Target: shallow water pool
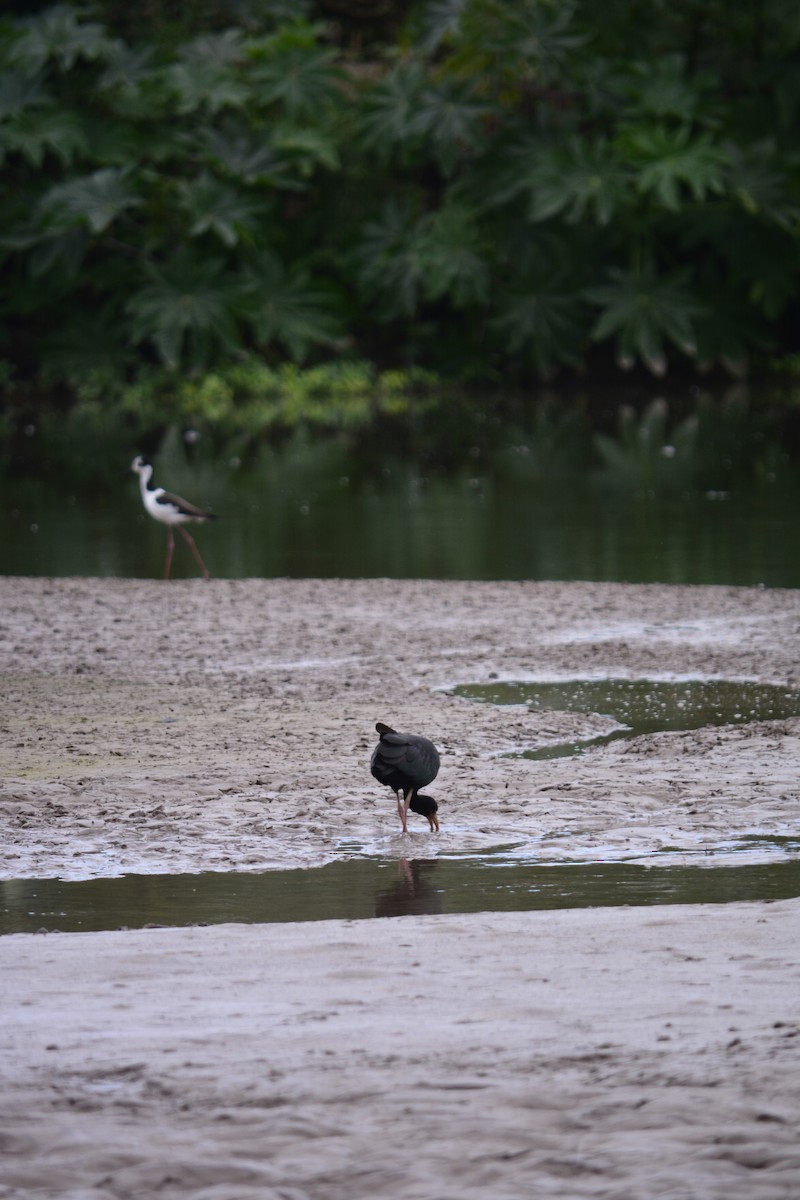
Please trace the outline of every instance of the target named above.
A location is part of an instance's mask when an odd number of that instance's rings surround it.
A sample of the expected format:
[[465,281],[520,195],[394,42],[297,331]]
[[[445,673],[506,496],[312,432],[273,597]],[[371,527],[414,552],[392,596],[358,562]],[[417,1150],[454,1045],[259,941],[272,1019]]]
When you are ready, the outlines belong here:
[[617,724],[608,733],[564,743],[547,745],[524,752],[524,758],[543,759],[579,754],[594,746],[647,733],[696,729],[704,727],[782,719],[800,715],[800,692],[781,686],[723,680],[666,681],[617,679],[608,679],[549,682],[497,682],[459,685],[453,689],[455,694],[482,701],[504,705],[523,704],[531,711],[556,711],[590,713],[608,717]]
[[45,931],[83,932],[158,925],[181,926],[230,922],[257,923],[386,917],[423,914],[545,910],[563,908],[702,903],[782,899],[800,896],[800,858],[786,858],[786,853],[800,854],[800,840],[782,839],[774,860],[712,867],[704,854],[687,866],[595,861],[571,863],[523,861],[514,859],[514,847],[498,847],[494,853],[474,857],[395,859],[348,858],[319,868],[255,873],[209,873],[189,875],[136,875],[86,881],[18,880],[0,882],[0,934]]

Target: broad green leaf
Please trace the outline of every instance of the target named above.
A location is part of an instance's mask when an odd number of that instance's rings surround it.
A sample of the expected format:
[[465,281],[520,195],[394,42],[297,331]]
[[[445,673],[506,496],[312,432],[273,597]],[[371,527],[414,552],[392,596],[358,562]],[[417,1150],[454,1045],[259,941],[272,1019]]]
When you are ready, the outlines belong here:
[[333,311],[330,296],[314,283],[304,269],[287,269],[273,254],[262,254],[249,264],[244,275],[247,300],[247,319],[254,329],[259,345],[270,346],[277,342],[285,346],[295,361],[303,361],[315,346],[336,344],[342,337],[341,326]]
[[227,67],[236,66],[247,60],[248,44],[242,32],[234,27],[218,33],[205,33],[182,45],[178,53],[179,60],[196,68],[212,69],[216,67]]
[[[84,157],[89,161],[103,166],[130,169],[131,163],[147,158],[156,161],[158,142],[154,136],[147,137],[147,133],[118,114],[112,115],[107,112],[100,113],[96,111],[89,115],[84,124],[84,131],[87,147]],[[174,151],[174,143],[170,138],[171,150]]]
[[303,186],[296,178],[295,164],[286,154],[280,153],[263,132],[257,134],[244,122],[239,123],[227,122],[218,129],[209,127],[202,128],[196,133],[193,142],[202,158],[230,176],[247,184],[259,183],[282,189],[299,190]]
[[412,205],[390,201],[384,208],[381,217],[367,224],[364,238],[357,252],[361,280],[368,293],[378,297],[382,315],[388,318],[412,315],[423,300],[438,300],[446,296],[457,309],[483,303],[488,297],[489,274],[479,233],[469,211],[458,205],[449,205],[434,213],[417,216]]
[[75,281],[84,262],[88,241],[85,230],[73,228],[63,233],[37,240],[28,260],[28,271],[33,278],[41,278],[47,275],[58,275],[66,282],[71,283]]
[[506,351],[510,354],[524,353],[532,359],[540,371],[548,373],[557,366],[578,361],[584,326],[579,296],[545,288],[538,290],[532,288],[529,292],[506,294],[492,323],[493,329],[500,334]]
[[113,47],[98,81],[98,86],[101,92],[119,92],[128,97],[138,97],[143,86],[154,78],[154,50],[149,47],[133,49],[120,42],[116,42]]
[[88,148],[84,127],[77,114],[71,110],[52,107],[27,108],[17,119],[0,125],[0,155],[5,156],[12,153],[18,153],[33,167],[40,169],[48,152],[56,156],[64,166],[69,166],[76,158],[85,154]]
[[637,187],[641,193],[652,193],[665,208],[676,211],[680,208],[687,190],[695,201],[702,201],[710,194],[721,194],[725,188],[725,171],[728,161],[726,152],[714,143],[708,134],[692,135],[687,127],[672,129],[660,126],[627,129],[618,140],[618,148],[624,157],[637,171]]
[[236,344],[236,321],[243,295],[242,283],[230,275],[219,260],[193,258],[182,251],[161,268],[148,268],[149,282],[131,296],[126,308],[132,318],[132,335],[136,342],[153,342],[164,364],[175,369],[185,357],[197,366],[208,363],[222,346],[232,350]]
[[412,234],[412,250],[420,264],[425,295],[433,301],[447,296],[458,309],[482,303],[488,299],[489,273],[478,230],[469,211],[457,205],[449,205],[435,213],[427,215],[417,225]]
[[474,85],[445,80],[441,85],[424,87],[418,99],[413,124],[428,140],[445,174],[452,174],[460,159],[478,150],[484,140],[486,119],[494,111],[490,105],[476,98]]
[[[247,46],[249,58],[254,62],[262,61],[291,50],[312,50],[318,48],[321,41],[329,38],[329,29],[323,21],[314,22],[307,19],[311,5],[303,0],[302,4],[298,4],[293,11],[288,11],[285,19],[279,22],[273,31],[248,38]],[[294,0],[287,0],[287,5],[291,6]]]
[[196,237],[208,232],[214,234],[228,247],[235,246],[242,236],[252,235],[257,225],[257,205],[230,185],[221,182],[208,173],[204,173],[195,180],[182,182],[177,186],[181,205],[191,221],[190,236]]
[[54,229],[65,230],[75,225],[85,225],[94,234],[101,234],[120,216],[143,203],[142,199],[127,181],[128,170],[109,168],[51,187],[40,200],[39,215]]
[[688,127],[697,121],[699,115],[703,114],[705,120],[710,120],[714,111],[705,95],[713,89],[713,77],[696,69],[689,70],[684,54],[672,54],[659,57],[657,61],[635,63],[627,85],[627,90],[638,109],[660,120],[671,120],[680,122],[682,126]]
[[337,144],[331,136],[318,129],[286,123],[281,123],[273,128],[273,139],[276,150],[291,155],[298,174],[305,178],[309,177],[318,166],[334,171],[339,168],[340,162]]
[[665,372],[667,364],[664,342],[671,342],[686,354],[692,356],[697,352],[693,321],[703,313],[703,308],[686,286],[685,276],[659,277],[651,267],[640,271],[625,272],[618,270],[611,272],[611,283],[587,289],[585,296],[602,310],[591,332],[592,340],[600,342],[615,334],[620,365],[630,367],[638,356],[654,373],[660,375]]
[[527,235],[522,241],[512,240],[505,251],[509,258],[509,267],[498,295],[497,309],[491,323],[492,330],[500,337],[505,354],[522,356],[534,364],[539,373],[549,374],[560,365],[578,362],[585,342],[588,322],[579,284],[584,255],[580,239],[543,233],[537,230],[534,236]]
[[43,76],[28,76],[16,71],[5,71],[0,74],[0,122],[18,118],[25,109],[37,106],[52,106],[52,95],[45,89]]
[[293,120],[303,117],[318,118],[319,114],[333,99],[341,97],[340,83],[341,75],[335,67],[333,53],[326,49],[294,48],[256,63],[252,68],[252,83],[254,98],[262,105],[281,104],[288,117]]
[[432,0],[425,7],[421,16],[418,42],[420,50],[425,54],[432,54],[442,46],[454,42],[461,32],[461,22],[468,0]]
[[383,162],[388,161],[398,148],[409,152],[421,136],[418,113],[421,96],[426,80],[424,69],[419,62],[397,63],[382,81],[367,93],[359,114],[359,138],[361,146],[368,151],[374,151]]
[[[529,137],[518,129],[512,129],[507,136],[489,136],[488,146],[473,159],[466,161],[455,177],[449,191],[458,200],[469,205],[475,213],[489,212],[510,205],[529,194],[527,171],[532,162],[537,160],[543,149],[542,138]],[[518,226],[519,216],[516,212],[513,219],[514,227]]]
[[477,74],[483,71],[498,72],[518,88],[524,80],[535,78],[544,82],[556,77],[571,54],[586,40],[574,21],[576,6],[573,0],[560,0],[556,3],[538,0],[467,0],[460,21],[460,35],[453,49],[452,64],[456,70]]
[[20,22],[21,35],[15,41],[13,50],[15,66],[30,76],[38,74],[51,59],[64,71],[70,71],[79,59],[95,60],[105,58],[111,51],[113,42],[101,24],[82,20],[80,12],[64,4],[47,9],[35,16]]
[[[599,7],[580,0],[432,0],[372,5],[341,0],[225,0],[224,5],[105,6],[74,0],[52,7],[15,0],[15,13],[0,20],[0,155],[8,182],[1,198],[0,246],[9,277],[4,303],[9,322],[28,320],[41,340],[69,295],[90,312],[97,296],[116,311],[154,279],[141,279],[142,262],[172,263],[160,271],[175,288],[174,243],[182,244],[191,294],[205,294],[195,266],[209,250],[219,255],[219,278],[232,334],[231,348],[198,318],[185,327],[176,319],[160,328],[162,352],[185,364],[252,345],[254,326],[235,287],[263,238],[281,249],[286,264],[264,270],[274,315],[259,322],[271,354],[300,354],[315,346],[307,313],[279,337],[274,297],[331,315],[327,287],[308,272],[312,262],[334,272],[364,352],[454,366],[462,350],[478,371],[505,354],[510,371],[544,370],[584,355],[589,329],[616,347],[621,362],[644,360],[660,371],[677,346],[706,360],[740,362],[753,347],[778,355],[790,353],[800,260],[800,84],[796,65],[800,9],[789,0],[769,0],[759,22],[747,6],[611,3]],[[558,235],[565,260],[540,253],[549,234]],[[23,378],[34,377],[30,354],[11,349]],[[641,263],[649,268],[608,276],[611,265]],[[612,290],[586,301],[587,280]]]
[[394,199],[385,205],[380,216],[366,225],[359,245],[354,255],[361,283],[368,296],[378,298],[381,316],[385,319],[414,315],[424,290],[426,275],[425,259],[413,235],[417,217],[414,206],[407,201],[402,203]]
[[248,89],[236,73],[225,67],[217,67],[213,71],[200,69],[182,63],[173,65],[168,74],[169,82],[178,99],[179,112],[183,114],[191,113],[203,108],[214,114],[226,108],[242,108],[248,98]]
[[246,55],[244,39],[238,30],[229,30],[219,34],[201,36],[181,48],[178,60],[167,69],[166,76],[169,85],[178,98],[179,112],[186,114],[203,108],[213,114],[227,108],[242,108],[250,96],[250,88],[243,71]]
[[631,203],[630,176],[624,165],[620,163],[611,146],[600,138],[588,143],[573,137],[565,146],[546,146],[532,153],[529,161],[521,163],[521,180],[530,197],[529,210],[530,219],[537,222],[561,215],[571,224],[591,219],[601,226],[606,225]]
[[740,205],[750,216],[762,218],[789,232],[796,230],[800,221],[800,198],[791,183],[785,166],[797,166],[797,162],[788,164],[784,155],[779,154],[773,141],[765,140],[754,145],[744,147],[729,143],[726,147],[729,164],[728,186]]

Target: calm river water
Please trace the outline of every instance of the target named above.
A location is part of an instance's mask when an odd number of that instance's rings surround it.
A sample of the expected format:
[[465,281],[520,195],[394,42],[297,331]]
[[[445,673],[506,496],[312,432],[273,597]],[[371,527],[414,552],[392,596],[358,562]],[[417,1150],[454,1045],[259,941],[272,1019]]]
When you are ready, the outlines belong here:
[[[226,459],[217,463],[157,462],[156,482],[218,512],[221,519],[193,530],[212,575],[220,577],[358,577],[579,580],[800,587],[800,487],[793,480],[745,482],[726,491],[627,489],[572,475],[528,479],[494,470],[425,470],[402,464],[365,476],[362,462],[337,454],[300,456],[288,450],[248,469]],[[123,474],[124,460],[105,486],[85,490],[57,480],[18,477],[0,482],[0,574],[159,577],[164,563],[165,533],[142,510],[135,476]],[[197,572],[187,546],[178,538],[172,576],[191,577]]]

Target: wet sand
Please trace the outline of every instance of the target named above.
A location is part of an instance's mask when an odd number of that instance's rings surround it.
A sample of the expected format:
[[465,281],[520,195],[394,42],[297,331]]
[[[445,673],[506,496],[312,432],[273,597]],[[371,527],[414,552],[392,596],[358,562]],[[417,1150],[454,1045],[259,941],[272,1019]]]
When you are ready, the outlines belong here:
[[[0,1196],[269,1198],[448,1197],[793,1198],[800,1193],[797,1053],[800,1045],[800,901],[716,906],[400,918],[376,921],[82,934],[17,935],[0,940],[5,1015],[0,1036],[5,1115],[0,1124]],[[315,866],[347,852],[411,859],[525,841],[551,860],[612,856],[665,861],[707,850],[708,861],[727,861],[739,836],[797,834],[800,719],[656,735],[611,744],[581,758],[535,762],[502,754],[597,731],[597,718],[478,704],[449,694],[448,685],[499,678],[708,677],[797,685],[800,617],[796,592],[749,589],[570,584],[283,580],[188,582],[2,579],[0,585],[2,879]],[[404,839],[390,793],[372,781],[367,767],[376,719],[429,734],[444,754],[435,789],[443,830],[434,838],[420,818]]]

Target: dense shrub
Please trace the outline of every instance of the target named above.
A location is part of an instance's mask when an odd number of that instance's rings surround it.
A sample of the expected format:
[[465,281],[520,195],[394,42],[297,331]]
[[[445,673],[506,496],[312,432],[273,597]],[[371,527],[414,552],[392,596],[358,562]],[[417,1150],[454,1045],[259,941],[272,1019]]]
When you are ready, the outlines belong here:
[[[755,353],[797,353],[800,202],[800,21],[790,0],[754,0],[733,7],[718,0],[607,0],[433,0],[415,5],[386,4],[361,39],[356,16],[326,23],[329,6],[280,0],[236,4],[148,5],[141,21],[119,3],[65,4],[5,20],[0,28],[0,152],[6,186],[0,195],[3,375],[13,382],[65,381],[74,391],[98,376],[134,385],[160,367],[209,412],[239,393],[215,391],[216,372],[278,370],[281,364],[360,360],[391,368],[417,366],[464,378],[530,378],[593,362],[641,363],[660,374],[671,360],[742,370]],[[246,399],[255,420],[268,419],[273,398]]]

